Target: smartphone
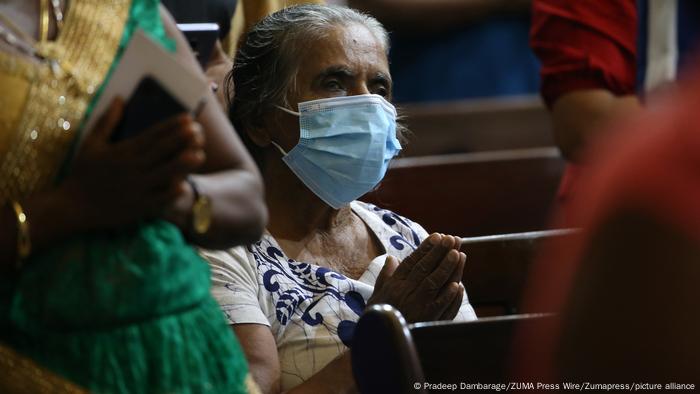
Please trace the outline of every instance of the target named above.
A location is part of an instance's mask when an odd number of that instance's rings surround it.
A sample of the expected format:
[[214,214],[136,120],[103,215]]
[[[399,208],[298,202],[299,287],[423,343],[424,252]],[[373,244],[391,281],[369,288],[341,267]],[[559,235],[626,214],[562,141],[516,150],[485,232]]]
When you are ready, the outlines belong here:
[[179,114],[183,114],[190,111],[175,98],[156,80],[152,77],[146,76],[139,83],[126,104],[124,110],[122,117],[111,137],[111,141],[117,141],[125,139],[137,134],[149,128],[162,121]]
[[210,57],[219,36],[219,25],[215,23],[185,23],[181,24],[177,24],[178,28],[182,31],[188,41],[190,46],[202,68],[204,69]]

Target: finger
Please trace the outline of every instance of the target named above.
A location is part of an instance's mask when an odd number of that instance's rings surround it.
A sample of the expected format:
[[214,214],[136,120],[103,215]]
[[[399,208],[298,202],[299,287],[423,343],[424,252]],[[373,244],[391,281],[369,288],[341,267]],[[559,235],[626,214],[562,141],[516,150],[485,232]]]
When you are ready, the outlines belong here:
[[460,261],[460,253],[454,250],[450,250],[434,271],[423,280],[417,290],[425,295],[429,299],[434,298],[445,285],[450,277],[451,277],[454,271],[458,269]]
[[166,119],[146,129],[139,132],[132,137],[119,142],[118,145],[126,149],[135,151],[141,154],[146,154],[152,150],[157,144],[173,134],[173,130],[192,122],[191,116],[187,114],[180,114]]
[[393,256],[387,256],[385,263],[380,272],[375,283],[375,291],[381,288],[389,277],[393,276],[399,265],[397,259]]
[[429,252],[418,262],[408,275],[407,280],[417,283],[421,282],[425,278],[438,266],[451,248],[453,241],[447,237],[442,237],[440,243],[431,248]]
[[466,264],[466,254],[459,252],[459,263],[458,265],[453,272],[448,280],[448,282],[460,282],[463,276],[464,268]]
[[439,244],[441,237],[438,233],[433,233],[423,241],[417,249],[406,258],[403,261],[400,265],[395,274],[398,279],[405,279],[418,262],[435,246]]
[[149,192],[157,196],[156,199],[171,200],[175,199],[182,194],[187,192],[189,186],[186,180],[186,176],[181,176],[172,178],[169,183],[164,183],[162,187],[158,188],[151,188]]
[[[463,295],[463,285],[453,282],[451,282],[441,290],[438,296],[433,304],[436,314],[436,318],[442,318],[447,315],[448,308],[453,307],[453,304],[457,302],[461,303]],[[456,299],[460,301],[454,300]]]
[[154,189],[161,189],[165,186],[171,185],[173,181],[183,178],[187,175],[195,172],[206,160],[206,156],[203,150],[187,150],[176,157],[163,164],[151,169],[145,176],[145,180],[148,184],[152,185]]
[[147,212],[151,216],[161,216],[166,209],[173,204],[180,195],[185,192],[187,185],[185,181],[181,180],[182,181],[173,182],[170,187],[159,190],[152,190],[143,194],[141,205],[143,205]]
[[460,241],[459,242],[459,238],[451,235],[446,235],[444,236],[450,240],[450,244],[449,248],[452,249],[458,249]]
[[152,145],[151,149],[143,156],[147,158],[145,166],[151,166],[173,157],[187,149],[202,149],[204,146],[204,138],[201,126],[196,122],[188,122],[179,126],[174,129],[166,136],[156,144]]
[[440,320],[452,320],[455,318],[461,307],[464,295],[464,287],[460,282],[458,292],[452,301],[447,307],[440,318]]
[[456,236],[452,236],[454,240],[454,244],[453,248],[457,250],[460,250],[461,248],[461,241],[462,241],[461,237]]
[[121,119],[124,107],[124,101],[119,97],[115,97],[105,112],[99,119],[91,133],[94,137],[104,141],[108,140],[117,125]]

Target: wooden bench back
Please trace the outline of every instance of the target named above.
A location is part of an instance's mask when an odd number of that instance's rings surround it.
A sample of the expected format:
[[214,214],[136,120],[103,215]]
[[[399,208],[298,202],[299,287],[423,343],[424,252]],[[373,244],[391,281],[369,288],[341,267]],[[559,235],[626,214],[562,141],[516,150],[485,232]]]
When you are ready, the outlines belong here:
[[409,130],[409,143],[406,145],[404,155],[408,157],[457,153],[464,153],[554,146],[549,115],[539,97],[533,96],[520,97],[457,101],[442,103],[414,104],[402,105],[399,110],[404,114],[404,123]]
[[[515,333],[522,328],[536,330],[551,319],[551,315],[541,314],[529,314],[486,318],[470,322],[454,322],[450,321],[418,323],[409,326],[412,340],[417,351],[424,376],[427,382],[486,383],[506,383],[513,367],[511,357]],[[539,355],[535,353],[530,355],[534,361]]]
[[546,227],[565,163],[555,148],[530,149],[396,159],[382,182],[376,190],[366,195],[362,199],[407,217],[420,224],[430,232],[435,231],[464,236],[473,236],[541,230]]
[[522,298],[532,265],[539,251],[550,243],[559,241],[564,237],[576,236],[577,230],[555,230],[465,238],[462,241],[461,251],[467,254],[467,262],[462,279],[471,302],[479,317],[538,312],[543,311],[526,311],[521,309]]
[[[428,382],[452,384],[506,383],[512,367],[511,353],[515,331],[525,328],[537,330],[540,325],[548,323],[549,315],[522,315],[482,319],[471,322],[456,322],[448,321],[407,324],[397,310],[387,305],[374,305],[365,312],[358,322],[352,346],[352,369],[360,392],[365,394],[384,393],[411,393],[444,392],[445,388],[436,390],[424,384]],[[539,358],[536,348],[530,357]],[[465,388],[457,387],[455,391],[464,392]]]
[[363,394],[378,394],[391,393],[404,394],[425,393],[426,391],[414,387],[415,382],[421,382],[425,381],[418,356],[406,322],[399,311],[389,305],[371,305],[362,315],[355,328],[352,346],[352,370],[358,387]]

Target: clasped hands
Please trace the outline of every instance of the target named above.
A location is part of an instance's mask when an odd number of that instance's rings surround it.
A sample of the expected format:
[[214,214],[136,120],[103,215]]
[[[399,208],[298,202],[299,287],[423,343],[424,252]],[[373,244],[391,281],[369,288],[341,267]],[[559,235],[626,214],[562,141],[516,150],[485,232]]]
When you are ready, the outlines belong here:
[[421,243],[419,247],[400,264],[394,256],[388,256],[376,282],[374,291],[368,302],[368,305],[384,303],[392,305],[399,310],[408,322],[414,322],[438,320],[452,320],[458,312],[462,302],[464,290],[461,280],[467,256],[459,250],[461,239],[455,236],[433,233]]

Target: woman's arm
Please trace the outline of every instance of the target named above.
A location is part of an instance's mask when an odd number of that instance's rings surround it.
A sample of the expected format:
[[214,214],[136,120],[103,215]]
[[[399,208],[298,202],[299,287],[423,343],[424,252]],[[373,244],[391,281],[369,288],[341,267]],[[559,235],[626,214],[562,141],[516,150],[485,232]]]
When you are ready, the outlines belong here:
[[[70,197],[70,193],[63,186],[37,195],[35,195],[20,202],[27,217],[30,228],[30,239],[32,250],[39,250],[56,240],[79,231],[83,227],[80,220],[79,207],[75,204],[75,200]],[[0,270],[3,274],[14,270],[14,264],[17,260],[17,218],[15,212],[9,204],[0,206]]]
[[[166,120],[130,139],[115,143],[110,142],[111,133],[121,117],[124,103],[116,99],[94,128],[86,136],[66,178],[55,187],[35,193],[18,201],[28,218],[31,249],[35,252],[75,234],[118,228],[144,219],[162,216],[165,207],[171,206],[165,215],[185,232],[189,233],[194,192],[182,182],[185,175],[197,171],[208,175],[194,176],[201,191],[213,201],[213,221],[210,231],[205,235],[192,240],[203,245],[223,247],[255,240],[261,233],[266,221],[266,211],[262,196],[262,184],[258,171],[210,93],[197,122],[182,117]],[[7,201],[0,205],[0,271],[4,273],[12,270],[17,259],[17,216]],[[180,54],[195,72],[202,72],[171,19],[165,15],[166,25],[178,42]]]
[[[193,189],[184,186],[182,194],[168,212],[166,217],[181,228],[195,244],[209,248],[220,249],[255,241],[259,238],[266,224],[267,214],[263,196],[263,184],[258,170],[221,109],[212,93],[208,92],[203,108],[196,120],[201,125],[205,139],[204,149],[206,160],[196,175],[192,177],[202,195],[206,195],[212,203],[212,223],[206,234],[196,235],[191,230],[191,211],[194,201]],[[186,41],[170,15],[161,5],[161,13],[167,34],[175,40],[178,48],[176,56],[188,67],[198,74],[202,72]]]
[[226,75],[231,69],[233,65],[232,61],[224,51],[220,40],[217,40],[216,42],[210,58],[206,66],[205,73],[210,82],[216,84],[215,95],[225,113],[227,112],[228,107],[224,88]]
[[585,89],[564,94],[553,103],[551,111],[553,131],[555,142],[560,149],[564,157],[571,161],[578,162],[585,147],[602,132],[606,131],[604,127],[609,121],[627,113],[642,108],[638,99],[635,95],[616,96],[608,90],[600,89]]
[[[187,147],[196,145],[196,132],[189,121],[181,117],[170,119],[143,132],[134,138],[116,143],[110,143],[110,137],[122,114],[123,101],[115,100],[101,117],[93,130],[87,134],[73,162],[68,176],[55,187],[40,191],[17,201],[27,218],[31,251],[37,251],[77,233],[118,228],[146,218],[157,217],[162,211],[163,207],[175,198],[172,186],[179,173],[190,173],[202,164],[202,159],[190,154]],[[7,271],[17,259],[18,217],[8,202],[0,207],[0,270]]]
[[[281,378],[280,364],[275,340],[268,326],[257,324],[237,324],[232,327],[242,346],[250,368],[251,374],[263,393],[274,394],[281,392],[280,382]],[[358,392],[352,375],[350,352],[346,351],[306,381],[287,392],[289,393],[332,394],[351,393]]]

